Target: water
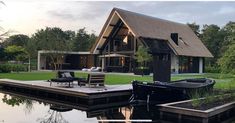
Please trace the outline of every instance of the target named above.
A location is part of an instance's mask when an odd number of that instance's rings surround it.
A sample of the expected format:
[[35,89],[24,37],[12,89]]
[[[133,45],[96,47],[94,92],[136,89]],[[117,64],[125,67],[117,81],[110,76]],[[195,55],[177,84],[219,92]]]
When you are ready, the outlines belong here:
[[87,111],[71,108],[67,105],[66,104],[62,105],[55,104],[42,101],[37,101],[29,97],[24,96],[20,96],[16,94],[7,94],[7,92],[0,92],[0,123],[79,123],[96,123],[100,121],[113,120],[122,121],[139,120],[148,121],[152,121],[151,117],[150,119],[148,113],[146,113],[148,109],[146,108],[149,108],[145,106],[138,108],[128,105],[122,106],[112,107]]
[[[145,105],[143,106],[119,105],[115,105],[115,106],[111,104],[112,108],[108,103],[109,106],[100,108],[101,107],[94,108],[90,108],[84,105],[63,103],[58,101],[48,100],[43,99],[43,97],[37,98],[30,96],[26,96],[25,94],[13,92],[4,91],[0,89],[0,123],[95,123],[107,121],[110,122],[125,122],[127,123],[135,121],[142,122],[151,122],[166,123],[170,123],[169,120],[175,122],[179,121],[171,118],[166,118],[168,121],[159,120],[160,114],[159,109],[155,106],[150,107]],[[191,119],[190,123],[194,123],[193,120]],[[229,121],[234,123],[234,119]],[[185,121],[180,121],[183,123]]]

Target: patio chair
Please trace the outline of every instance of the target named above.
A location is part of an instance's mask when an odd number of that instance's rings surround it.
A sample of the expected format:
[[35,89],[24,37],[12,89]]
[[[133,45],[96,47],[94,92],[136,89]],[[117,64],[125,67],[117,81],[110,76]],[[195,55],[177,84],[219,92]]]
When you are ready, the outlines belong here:
[[54,78],[48,81],[50,81],[50,87],[52,84],[52,82],[61,83],[69,83],[69,87],[72,87],[70,85],[72,84],[70,84],[71,82],[73,85],[73,81],[77,81],[80,79],[74,76],[74,72],[70,71],[58,71],[57,74],[57,78]]
[[96,87],[97,85],[102,86],[104,86],[105,74],[102,74],[98,73],[100,74],[96,73],[92,73],[88,74],[88,75],[87,79],[81,79],[78,81],[78,85],[84,85],[88,84],[88,87],[92,87],[90,86],[93,85]]

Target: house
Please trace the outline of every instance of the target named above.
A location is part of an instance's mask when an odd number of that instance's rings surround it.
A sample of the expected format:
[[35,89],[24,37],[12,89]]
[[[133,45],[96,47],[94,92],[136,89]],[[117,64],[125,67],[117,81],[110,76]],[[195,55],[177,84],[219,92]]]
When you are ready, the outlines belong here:
[[[102,29],[95,43],[91,49],[90,54],[97,56],[93,58],[94,66],[101,66],[104,71],[127,72],[132,72],[139,66],[135,59],[135,56],[139,46],[149,47],[150,51],[156,53],[160,52],[164,52],[164,49],[170,49],[170,55],[168,56],[171,62],[171,73],[203,73],[204,69],[204,57],[213,57],[209,50],[205,47],[201,40],[196,36],[189,26],[185,24],[178,23],[153,17],[141,14],[120,9],[114,8],[111,12]],[[149,68],[152,69],[155,63],[149,63]]]
[[61,69],[68,70],[80,70],[83,68],[89,68],[93,66],[95,66],[96,62],[96,57],[98,57],[94,54],[89,53],[91,52],[82,52],[60,51],[53,51],[39,50],[38,53],[38,66],[37,70],[52,70],[54,69],[54,65],[53,67],[50,57],[50,54],[57,53],[55,54],[60,54],[61,58],[62,56],[61,60],[63,60],[62,64],[61,65]]
[[109,71],[121,71],[132,72],[137,66],[136,61],[134,58],[137,50],[140,45],[146,46],[153,50],[160,46],[157,42],[166,43],[171,50],[171,69],[172,73],[203,73],[204,67],[204,57],[213,57],[212,55],[202,42],[194,33],[188,25],[179,23],[148,16],[141,14],[120,9],[114,8],[111,12],[101,31],[99,36],[96,42],[92,48],[90,53],[94,53],[98,54],[101,59],[100,66],[105,69]]

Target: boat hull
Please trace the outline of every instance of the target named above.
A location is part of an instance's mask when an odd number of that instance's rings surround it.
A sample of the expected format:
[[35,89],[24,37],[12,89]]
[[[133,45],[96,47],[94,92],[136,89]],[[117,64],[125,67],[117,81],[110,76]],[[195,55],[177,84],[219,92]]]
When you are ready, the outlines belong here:
[[173,81],[169,83],[163,82],[161,82],[149,83],[137,81],[133,81],[132,83],[133,89],[133,94],[131,100],[130,98],[130,102],[135,102],[154,103],[152,104],[160,103],[164,103],[178,101],[189,99],[194,95],[197,94],[203,95],[206,93],[210,92],[213,88],[213,85],[216,83],[212,80],[208,79],[183,79],[185,80]]

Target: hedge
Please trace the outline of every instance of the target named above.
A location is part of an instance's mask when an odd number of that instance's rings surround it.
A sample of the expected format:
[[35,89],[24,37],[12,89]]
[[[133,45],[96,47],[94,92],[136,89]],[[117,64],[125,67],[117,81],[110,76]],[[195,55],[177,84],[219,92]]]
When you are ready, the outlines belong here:
[[5,73],[14,72],[27,71],[27,65],[19,64],[0,64],[0,73]]

